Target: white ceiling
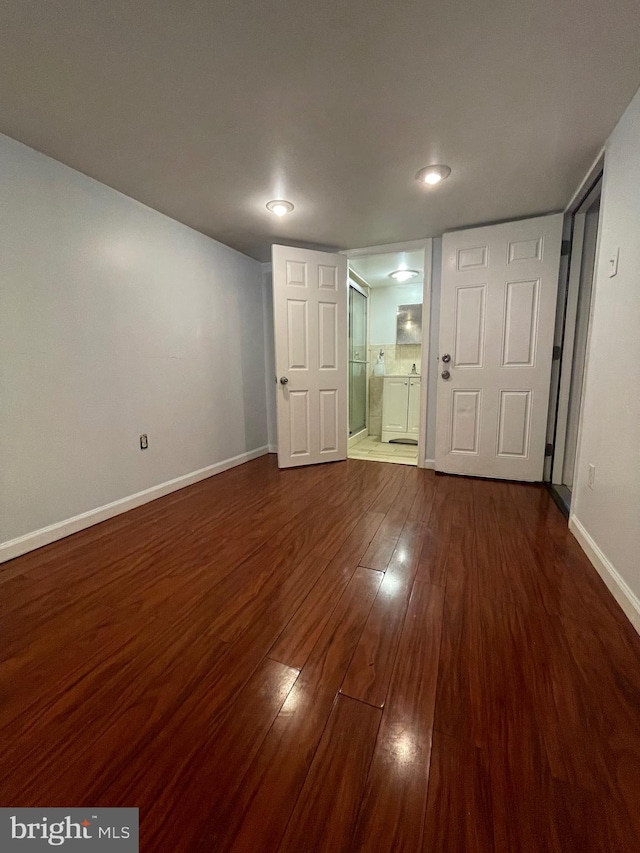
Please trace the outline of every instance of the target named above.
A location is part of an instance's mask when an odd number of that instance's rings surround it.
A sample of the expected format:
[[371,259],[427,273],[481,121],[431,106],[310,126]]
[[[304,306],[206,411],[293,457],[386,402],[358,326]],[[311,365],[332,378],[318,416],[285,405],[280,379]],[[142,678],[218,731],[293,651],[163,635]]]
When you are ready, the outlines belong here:
[[390,272],[400,269],[418,270],[419,275],[409,280],[404,284],[415,284],[422,283],[424,279],[423,273],[424,267],[424,249],[416,251],[402,252],[365,256],[367,257],[349,259],[349,266],[371,287],[395,286],[399,283],[389,277]]
[[[260,259],[268,260],[271,241],[352,248],[434,236],[455,227],[563,209],[640,83],[640,17],[638,0],[316,0],[107,0],[3,0],[0,15],[0,130],[191,226]],[[431,162],[450,164],[453,174],[441,187],[426,189],[413,182],[415,171]],[[265,202],[281,195],[295,203],[296,211],[280,221],[264,209]]]

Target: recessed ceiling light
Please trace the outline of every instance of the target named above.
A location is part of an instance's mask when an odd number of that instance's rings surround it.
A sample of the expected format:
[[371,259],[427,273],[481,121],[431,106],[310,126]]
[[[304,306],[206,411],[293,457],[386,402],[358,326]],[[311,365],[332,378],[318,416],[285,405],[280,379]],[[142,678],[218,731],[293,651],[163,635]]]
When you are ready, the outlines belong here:
[[389,274],[389,277],[399,282],[403,282],[420,275],[418,270],[399,269]]
[[272,200],[267,203],[265,207],[278,216],[283,216],[293,211],[294,206],[291,202],[284,200]]
[[439,183],[451,174],[451,168],[445,165],[431,165],[419,170],[416,174],[415,178],[418,182],[430,185],[434,185]]

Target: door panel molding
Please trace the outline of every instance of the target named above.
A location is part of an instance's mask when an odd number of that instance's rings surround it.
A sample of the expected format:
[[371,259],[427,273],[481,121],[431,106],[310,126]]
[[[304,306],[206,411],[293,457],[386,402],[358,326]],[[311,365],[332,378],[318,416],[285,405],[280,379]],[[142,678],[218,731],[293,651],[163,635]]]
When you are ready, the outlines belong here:
[[452,394],[451,408],[450,453],[455,454],[472,454],[477,456],[479,452],[479,430],[482,393],[480,389],[473,390],[453,389]]
[[538,322],[538,310],[540,279],[524,281],[510,281],[506,283],[504,318],[503,328],[502,367],[534,367]]
[[456,296],[454,321],[455,327],[453,361],[455,367],[482,368],[484,353],[485,301],[486,283],[475,285],[464,285],[456,287]]

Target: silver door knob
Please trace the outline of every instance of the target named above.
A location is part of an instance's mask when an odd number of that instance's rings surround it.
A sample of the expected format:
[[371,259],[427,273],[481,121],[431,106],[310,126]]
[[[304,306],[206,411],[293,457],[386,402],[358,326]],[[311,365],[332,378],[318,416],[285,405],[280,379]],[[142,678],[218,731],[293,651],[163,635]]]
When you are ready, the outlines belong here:
[[450,354],[447,353],[442,356],[442,359],[443,363],[449,363],[451,359],[451,358]]
[[450,379],[450,373],[448,370],[444,370],[441,375],[444,380],[446,380]]
[[289,381],[287,377],[285,376],[284,376],[280,378],[280,382],[282,385],[286,385],[288,382]]

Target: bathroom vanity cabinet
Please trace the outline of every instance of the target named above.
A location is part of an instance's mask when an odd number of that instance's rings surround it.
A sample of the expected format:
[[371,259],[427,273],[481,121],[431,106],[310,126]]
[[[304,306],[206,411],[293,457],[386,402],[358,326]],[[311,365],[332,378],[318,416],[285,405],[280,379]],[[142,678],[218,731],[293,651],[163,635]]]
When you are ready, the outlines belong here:
[[385,376],[383,382],[382,419],[381,438],[383,442],[388,442],[394,439],[411,439],[418,440],[419,426],[421,377],[414,375],[403,375],[401,376]]

